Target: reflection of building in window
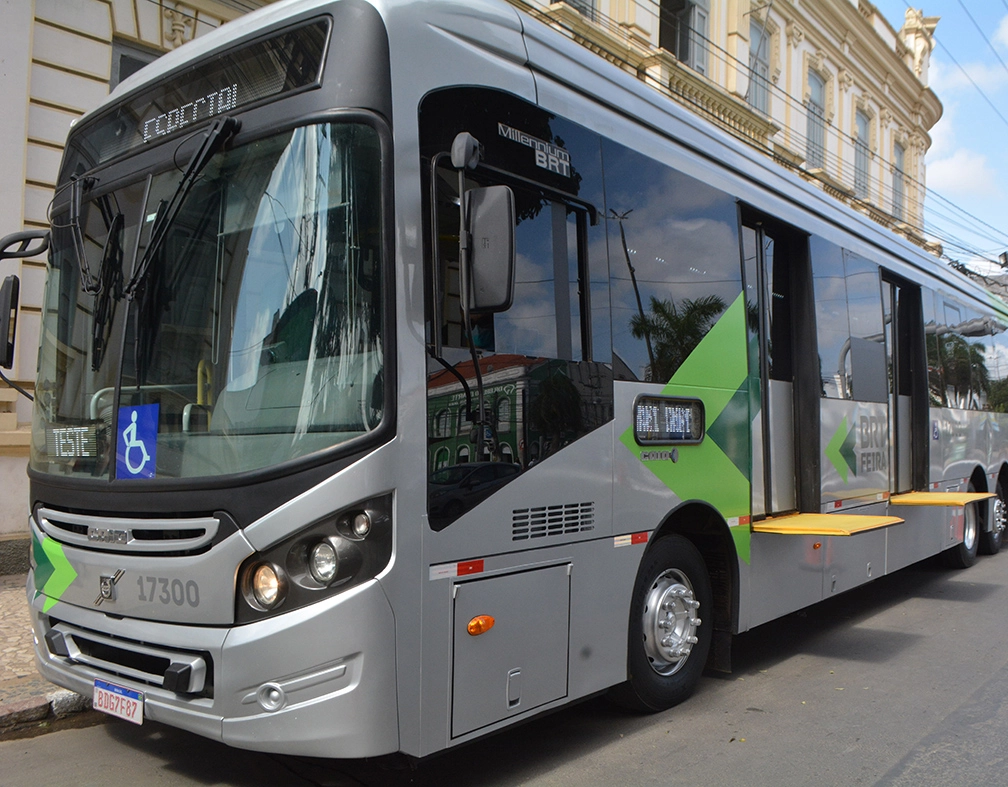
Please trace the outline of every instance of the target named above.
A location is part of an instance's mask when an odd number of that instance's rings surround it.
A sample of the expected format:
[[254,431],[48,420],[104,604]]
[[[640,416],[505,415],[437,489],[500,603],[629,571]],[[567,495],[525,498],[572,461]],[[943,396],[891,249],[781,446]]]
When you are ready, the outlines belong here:
[[510,399],[505,398],[498,401],[497,406],[497,417],[498,425],[497,427],[499,431],[506,431],[510,429],[511,425],[511,406]]
[[825,163],[825,81],[816,71],[810,70],[808,74],[809,92],[809,98],[807,104],[806,164],[809,169],[823,168]]
[[[551,454],[612,419],[612,372],[604,363],[573,362],[515,355],[497,355],[480,359],[487,402],[496,402],[484,411],[495,426],[489,440],[482,440],[482,453],[478,453],[476,430],[460,430],[456,435],[430,434],[428,456],[432,469],[437,469],[443,447],[460,464],[473,461],[497,461],[521,464],[523,468]],[[428,399],[430,411],[440,414],[451,408],[465,408],[466,395],[457,377],[445,370],[432,373],[428,381]],[[456,371],[464,377],[475,396],[475,377],[471,360],[455,365]],[[439,419],[434,417],[431,428],[436,430]]]
[[450,415],[448,409],[441,409],[436,414],[433,425],[434,435],[438,437],[447,437],[450,433]]
[[434,465],[434,470],[438,470],[448,465],[450,458],[450,453],[447,447],[441,447],[435,452]]

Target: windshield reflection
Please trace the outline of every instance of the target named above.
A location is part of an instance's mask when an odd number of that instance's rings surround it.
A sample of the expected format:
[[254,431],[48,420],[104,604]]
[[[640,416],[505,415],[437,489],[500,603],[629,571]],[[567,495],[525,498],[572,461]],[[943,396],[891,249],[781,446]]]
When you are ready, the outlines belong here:
[[[150,257],[151,264],[130,301],[122,282],[130,280],[122,259],[144,259],[152,228],[179,185],[176,169],[154,176],[145,202],[145,182],[136,183],[104,197],[117,205],[109,212],[97,196],[81,207],[88,260],[101,260],[101,289],[97,296],[82,291],[70,238],[56,233],[44,315],[39,384],[45,400],[36,412],[32,467],[49,472],[122,478],[187,477],[235,473],[281,463],[358,437],[377,427],[383,415],[380,157],[377,132],[364,124],[325,124],[301,128],[216,155],[195,181]],[[86,450],[60,449],[70,426],[94,431],[94,447]],[[123,450],[143,443],[148,460],[130,459]]]

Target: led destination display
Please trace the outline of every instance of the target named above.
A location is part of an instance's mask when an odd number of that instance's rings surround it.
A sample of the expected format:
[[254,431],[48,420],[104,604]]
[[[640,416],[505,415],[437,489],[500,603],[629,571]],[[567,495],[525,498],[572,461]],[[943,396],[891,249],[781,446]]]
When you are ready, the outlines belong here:
[[701,442],[704,434],[704,410],[702,401],[668,397],[640,396],[635,403],[634,429],[636,442],[641,445],[660,445]]

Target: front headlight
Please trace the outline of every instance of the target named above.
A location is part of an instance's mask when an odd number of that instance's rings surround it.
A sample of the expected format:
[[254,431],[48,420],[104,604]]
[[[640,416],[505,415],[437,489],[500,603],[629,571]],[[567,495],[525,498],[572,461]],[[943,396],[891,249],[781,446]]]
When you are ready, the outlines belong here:
[[255,568],[252,574],[251,585],[252,594],[256,602],[264,609],[271,609],[279,603],[282,598],[282,583],[277,571],[271,564],[261,564]]
[[235,617],[239,623],[250,622],[270,615],[297,609],[364,582],[376,576],[387,566],[392,554],[392,495],[388,494],[346,507],[290,536],[266,550],[248,558],[238,571],[239,590]]
[[312,548],[309,560],[309,571],[318,583],[326,585],[334,579],[337,574],[339,563],[335,548],[327,541],[321,541]]

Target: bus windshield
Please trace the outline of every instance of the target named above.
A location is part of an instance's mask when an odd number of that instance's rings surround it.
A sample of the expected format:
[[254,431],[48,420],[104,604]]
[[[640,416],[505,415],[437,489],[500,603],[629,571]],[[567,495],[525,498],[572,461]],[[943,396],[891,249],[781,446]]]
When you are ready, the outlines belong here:
[[383,416],[383,372],[380,154],[378,132],[364,123],[326,123],[289,130],[215,155],[202,170],[152,254],[150,267],[135,274],[156,223],[177,190],[184,160],[153,176],[121,180],[103,191],[100,174],[86,181],[80,206],[62,205],[52,210],[53,241],[43,315],[31,464],[40,472],[112,479],[188,478],[237,473],[271,466],[350,441],[376,428]]

